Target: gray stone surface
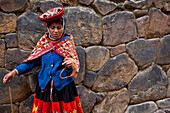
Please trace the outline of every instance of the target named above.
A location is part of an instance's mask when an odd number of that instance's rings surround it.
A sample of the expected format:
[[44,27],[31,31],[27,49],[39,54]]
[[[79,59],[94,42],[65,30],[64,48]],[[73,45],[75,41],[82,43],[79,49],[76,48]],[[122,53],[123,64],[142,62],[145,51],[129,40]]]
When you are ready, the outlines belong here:
[[124,10],[125,10],[125,7],[123,3],[118,3],[117,5],[117,9]]
[[61,3],[66,4],[73,6],[73,5],[77,5],[79,0],[56,0]]
[[169,97],[170,99],[170,67],[168,71],[167,71],[168,83],[167,93],[167,97]]
[[163,98],[165,98],[167,90],[167,88],[166,88],[168,84],[168,79],[165,73],[158,65],[154,64],[152,66],[143,71],[139,71],[136,76],[132,79],[128,86],[130,98],[131,98],[131,103],[137,103],[144,102],[148,100],[157,100]]
[[144,103],[133,105],[128,106],[128,107],[125,113],[152,113],[158,109],[157,105],[152,101],[149,101]]
[[98,103],[102,101],[105,97],[107,94],[106,92],[102,93],[94,93],[96,97],[96,103]]
[[109,59],[109,60],[104,66],[97,74],[98,74],[98,76],[92,88],[92,90],[97,91],[108,91],[122,88],[127,85],[137,72],[138,69],[134,62],[129,57],[126,53],[122,54],[121,54]]
[[156,7],[157,8],[162,9],[164,5],[164,4],[163,0],[153,0],[153,2]]
[[102,30],[101,21],[99,17],[95,12],[93,9],[80,7],[69,7],[71,8],[66,8],[65,15],[64,17],[66,18],[66,32],[72,34],[73,34],[74,37],[75,45],[84,46],[92,45],[96,44],[95,45],[100,43],[102,39]]
[[117,12],[117,13],[106,16],[102,19],[103,25],[103,45],[108,45],[112,46],[117,45],[119,44],[128,42],[136,39],[137,37],[137,31],[136,27],[137,27],[136,23],[135,16],[133,13],[124,11],[122,12]]
[[97,77],[97,73],[94,73],[96,72],[86,70],[83,82],[83,84],[87,87],[91,88],[95,81]]
[[5,68],[11,70],[13,69],[20,64],[21,64],[21,62],[27,58],[29,56],[30,52],[21,50],[17,48],[13,48],[15,49],[9,49],[6,51],[5,60]]
[[41,1],[40,8],[41,11],[44,12],[48,10],[56,7],[63,6],[62,4],[54,1]]
[[166,108],[170,108],[170,98],[166,98],[161,100],[156,101],[157,106],[162,109]]
[[80,65],[79,67],[80,67],[78,75],[74,80],[75,82],[75,84],[79,84],[83,81],[85,73],[85,49],[83,47],[79,46],[78,47],[77,45],[76,50],[78,57]]
[[16,26],[17,16],[14,14],[5,14],[1,13],[0,16],[0,20],[1,18],[0,23],[0,33],[4,33],[15,32],[16,30]]
[[140,39],[138,40],[136,40],[127,44],[127,50],[131,57],[132,57],[139,67],[144,67],[148,65],[149,65],[156,60],[156,52],[159,46],[158,45],[159,39],[152,39],[148,40]]
[[125,1],[124,5],[125,5],[126,8],[142,8],[145,4],[146,3],[145,0],[140,0],[138,1]]
[[158,52],[158,56],[156,62],[159,64],[169,64],[170,62],[170,35],[168,35],[164,36],[163,38],[161,38],[160,42],[160,46]]
[[87,48],[86,49],[86,69],[93,71],[99,71],[103,66],[109,59],[110,56],[109,51],[106,47],[98,46],[92,46]]
[[1,49],[0,56],[0,67],[4,67],[5,65],[5,43],[4,39],[0,39],[0,51]]
[[31,95],[30,97],[20,103],[19,109],[19,113],[31,113],[32,111],[33,102],[34,98],[34,95]]
[[146,7],[148,8],[152,6],[153,2],[153,0],[146,0]]
[[129,97],[128,92],[126,88],[123,88],[123,89],[116,91],[109,92],[101,103],[97,104],[94,108],[92,113],[124,113],[124,112],[128,105],[129,101]]
[[7,12],[11,12],[24,11],[27,6],[28,6],[27,3],[28,0],[1,0],[0,3],[0,7],[3,11]]
[[137,9],[132,12],[136,15],[135,16],[139,17],[137,16],[143,16],[148,14],[148,10],[143,10]]
[[5,36],[5,40],[7,45],[7,48],[14,48],[18,46],[18,42],[16,33],[10,33]]
[[147,33],[147,37],[150,38],[161,37],[163,35],[168,33],[168,16],[161,12],[161,10],[155,8],[151,8],[148,15],[149,15],[149,28]]
[[96,101],[96,97],[94,93],[94,92],[91,91],[84,87],[84,86],[81,85],[77,87],[78,94],[80,98],[82,106],[84,113],[90,113],[93,108],[94,104],[95,106]]
[[89,5],[95,0],[78,0],[79,3],[87,5]]
[[[0,109],[1,113],[12,113],[11,108],[11,104],[7,104],[5,105],[0,105]],[[14,104],[12,104],[13,108],[13,113],[18,113],[18,107]]]
[[[12,98],[12,102],[15,102],[13,103],[17,102],[22,101],[29,97],[31,92],[29,84],[27,81],[28,81],[28,77],[24,76],[17,76],[13,78],[9,84],[3,84],[3,82],[0,82],[0,104],[10,104],[9,88],[9,86],[10,86]],[[0,69],[0,81],[2,81],[4,76],[10,71],[5,70],[7,69],[1,68]]]
[[39,15],[35,13],[31,12],[27,12],[19,16],[17,22],[18,38],[19,47],[25,50],[32,50],[38,41],[40,37],[44,34],[46,30],[45,23],[44,23],[37,18]]
[[113,57],[117,55],[125,52],[126,51],[126,47],[125,44],[122,44],[111,48],[110,51],[110,56]]
[[38,12],[38,11],[40,8],[41,2],[40,1],[36,1],[36,0],[33,2],[30,0],[32,7],[31,11],[34,12]]
[[38,82],[38,74],[40,70],[40,66],[37,66],[33,68],[32,71],[31,71],[26,74],[30,76],[28,76],[29,80],[30,87],[32,92],[35,92],[36,90],[36,89]]
[[101,0],[95,0],[93,3],[93,4],[99,12],[103,15],[105,15],[113,11],[117,8],[117,4],[113,2]]
[[138,35],[140,37],[146,37],[149,26],[149,16],[145,16],[138,18],[137,21]]

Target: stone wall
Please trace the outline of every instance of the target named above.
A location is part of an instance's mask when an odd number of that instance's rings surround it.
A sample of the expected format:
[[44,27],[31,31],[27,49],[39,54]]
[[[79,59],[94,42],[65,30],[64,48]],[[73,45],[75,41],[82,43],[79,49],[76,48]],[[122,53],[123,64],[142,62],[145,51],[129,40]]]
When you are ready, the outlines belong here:
[[0,109],[1,113],[10,113],[10,101],[8,87],[11,86],[14,113],[30,113],[32,108],[33,96],[37,81],[38,66],[28,73],[24,75],[16,77],[7,85],[3,85],[2,80],[3,76],[15,67],[21,63],[23,59],[27,58],[36,43],[46,30],[44,23],[37,19],[37,16],[49,9],[54,7],[63,5],[67,9],[64,15],[66,24],[66,32],[73,34],[80,63],[80,70],[79,75],[75,80],[83,108],[85,113],[170,113],[170,0],[96,0],[59,0],[52,1],[46,0],[42,1],[38,0],[1,0],[0,3],[0,81]]

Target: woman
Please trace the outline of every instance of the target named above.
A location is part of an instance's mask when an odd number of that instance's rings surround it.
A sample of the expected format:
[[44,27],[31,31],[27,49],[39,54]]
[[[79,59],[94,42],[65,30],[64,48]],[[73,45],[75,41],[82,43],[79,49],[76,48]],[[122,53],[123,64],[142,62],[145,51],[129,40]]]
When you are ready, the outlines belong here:
[[78,58],[76,52],[74,48],[75,46],[74,44],[72,35],[66,34],[65,35],[64,28],[64,20],[62,17],[64,13],[64,7],[57,7],[47,11],[38,17],[41,20],[47,23],[47,28],[48,32],[44,34],[35,47],[29,57],[25,60],[11,72],[4,76],[3,83],[9,83],[11,79],[17,75],[20,75],[25,73],[31,70],[32,68],[40,63],[41,65],[41,69],[38,75],[38,83],[35,94],[34,95],[34,99],[32,113],[83,113],[83,112],[74,82],[73,77],[76,77],[79,69],[79,63]]

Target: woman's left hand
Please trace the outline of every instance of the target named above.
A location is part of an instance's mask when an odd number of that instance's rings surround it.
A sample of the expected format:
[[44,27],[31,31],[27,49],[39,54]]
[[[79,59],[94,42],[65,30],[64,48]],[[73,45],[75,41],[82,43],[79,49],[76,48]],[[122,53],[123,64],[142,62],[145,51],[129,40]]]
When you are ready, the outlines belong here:
[[68,60],[64,62],[61,64],[64,65],[68,68],[66,69],[71,69],[72,68],[72,64],[71,60]]

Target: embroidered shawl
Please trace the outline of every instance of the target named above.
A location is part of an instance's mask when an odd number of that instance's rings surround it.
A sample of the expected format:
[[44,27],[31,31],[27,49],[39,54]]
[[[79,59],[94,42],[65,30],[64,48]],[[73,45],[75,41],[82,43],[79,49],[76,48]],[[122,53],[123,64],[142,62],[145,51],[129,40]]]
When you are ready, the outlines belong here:
[[30,55],[27,59],[23,61],[23,63],[26,62],[30,61],[39,57],[47,53],[52,50],[53,50],[60,55],[65,58],[74,58],[72,59],[76,60],[77,64],[77,73],[79,70],[79,62],[77,54],[75,50],[75,45],[73,40],[73,36],[71,34],[67,34],[69,35],[69,37],[62,41],[58,43],[54,46],[53,45],[49,38],[48,37],[46,32],[40,39],[35,47],[32,51]]

